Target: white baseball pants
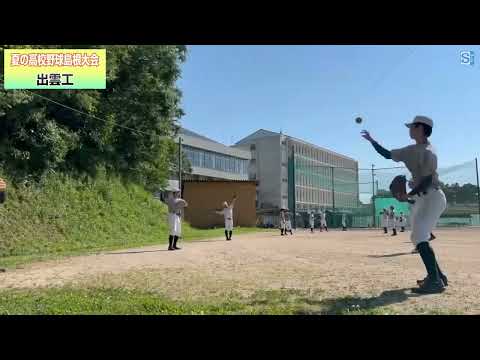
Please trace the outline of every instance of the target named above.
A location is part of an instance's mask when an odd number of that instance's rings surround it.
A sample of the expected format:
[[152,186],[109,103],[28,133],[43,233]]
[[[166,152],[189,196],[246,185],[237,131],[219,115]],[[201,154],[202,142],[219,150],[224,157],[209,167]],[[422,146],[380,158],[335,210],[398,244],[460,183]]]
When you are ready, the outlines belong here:
[[411,241],[416,247],[419,243],[428,241],[432,232],[438,221],[442,213],[445,211],[447,202],[444,192],[440,189],[438,190],[432,189],[425,195],[419,196],[417,195],[412,199],[416,201],[411,208]]

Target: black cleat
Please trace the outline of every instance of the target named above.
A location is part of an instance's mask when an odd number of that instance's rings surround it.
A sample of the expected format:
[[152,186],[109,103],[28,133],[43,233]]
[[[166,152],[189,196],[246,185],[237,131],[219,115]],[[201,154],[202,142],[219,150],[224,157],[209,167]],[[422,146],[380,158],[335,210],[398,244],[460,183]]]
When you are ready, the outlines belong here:
[[[449,286],[448,285],[448,278],[444,275],[439,277],[441,278],[441,279],[445,287]],[[417,285],[421,286],[423,284],[427,281],[427,278],[426,278],[422,280],[417,280]]]
[[173,247],[169,246],[168,249],[168,251],[172,251],[175,250]]
[[433,233],[432,234],[431,232],[429,241],[435,240],[436,238],[435,234],[434,236]]
[[442,280],[434,282],[427,278],[424,282],[421,283],[418,288],[414,288],[413,287],[412,292],[418,294],[436,294],[441,293],[445,291],[445,287],[443,282]]

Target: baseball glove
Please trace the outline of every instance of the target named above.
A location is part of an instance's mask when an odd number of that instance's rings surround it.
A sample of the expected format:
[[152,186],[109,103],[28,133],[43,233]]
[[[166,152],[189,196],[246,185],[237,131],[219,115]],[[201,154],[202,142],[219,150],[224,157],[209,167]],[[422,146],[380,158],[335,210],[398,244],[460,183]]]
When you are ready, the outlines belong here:
[[399,175],[394,178],[390,185],[390,193],[391,191],[393,197],[399,201],[402,202],[406,202],[407,190],[406,192],[407,184],[407,180],[405,176],[401,175]]

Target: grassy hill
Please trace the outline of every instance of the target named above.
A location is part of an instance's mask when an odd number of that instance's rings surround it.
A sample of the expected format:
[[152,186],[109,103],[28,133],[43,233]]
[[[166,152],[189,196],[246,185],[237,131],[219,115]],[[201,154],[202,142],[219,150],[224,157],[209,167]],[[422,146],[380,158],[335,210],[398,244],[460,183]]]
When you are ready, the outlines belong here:
[[[28,186],[23,184],[15,186],[9,184],[7,202],[0,206],[0,265],[5,266],[56,255],[68,255],[100,250],[107,250],[145,245],[166,243],[168,239],[168,227],[166,221],[166,207],[141,187],[134,185],[125,185],[117,178],[108,178],[104,175],[96,179],[83,182],[64,175],[51,175],[40,184]],[[199,239],[224,235],[222,229],[210,230],[201,230],[192,228],[187,224],[183,224],[184,240]],[[237,229],[236,234],[256,229]]]

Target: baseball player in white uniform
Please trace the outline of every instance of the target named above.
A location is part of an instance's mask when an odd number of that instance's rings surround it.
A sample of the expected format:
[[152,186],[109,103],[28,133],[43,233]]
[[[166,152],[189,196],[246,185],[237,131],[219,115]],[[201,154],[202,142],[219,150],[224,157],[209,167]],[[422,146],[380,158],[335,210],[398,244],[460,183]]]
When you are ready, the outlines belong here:
[[324,209],[320,214],[320,229],[324,228],[326,232],[327,230],[328,232],[328,228],[326,220],[326,213]]
[[224,216],[225,226],[225,232],[226,240],[228,241],[232,240],[233,229],[234,225],[233,218],[233,211],[237,197],[234,195],[232,202],[231,201],[230,206],[226,200],[223,204],[223,209],[220,211],[216,211],[217,214],[222,215]]
[[184,200],[180,198],[181,194],[179,188],[171,188],[167,189],[168,193],[166,201],[168,208],[169,239],[169,245],[168,250],[178,250],[181,248],[177,247],[177,241],[182,235],[181,224],[181,220],[183,209],[188,206],[188,203]]
[[311,212],[310,215],[309,219],[311,232],[313,233],[314,232],[315,220],[315,216],[314,212]]
[[285,212],[285,235],[288,232],[290,232],[291,235],[293,235],[292,226],[290,216],[291,215],[287,212]]
[[406,219],[403,213],[404,212],[400,212],[399,219],[400,232],[404,232],[405,231],[405,227]]
[[441,189],[437,171],[437,156],[435,151],[428,139],[432,135],[433,122],[430,118],[423,116],[416,116],[412,123],[406,124],[411,138],[416,143],[405,147],[389,151],[378,144],[367,131],[362,131],[362,136],[371,143],[377,152],[385,158],[398,162],[403,162],[411,173],[413,189],[404,197],[404,201],[410,199],[414,201],[411,210],[411,239],[419,253],[427,271],[426,279],[416,281],[419,286],[411,291],[422,294],[443,292],[448,283],[448,279],[442,272],[438,264],[434,251],[429,242],[433,230],[446,207],[446,197]]
[[384,234],[388,234],[388,228],[387,230],[388,224],[388,219],[389,215],[388,210],[384,208],[381,214],[382,216],[382,224],[381,224],[384,230]]
[[388,220],[389,228],[392,229],[392,236],[397,236],[396,225],[396,217],[395,213],[394,206],[390,206],[390,209],[388,215]]
[[280,224],[281,236],[287,235],[286,234],[286,211],[283,207],[281,210],[280,208]]
[[342,230],[345,231],[347,230],[346,219],[346,214],[342,214]]

